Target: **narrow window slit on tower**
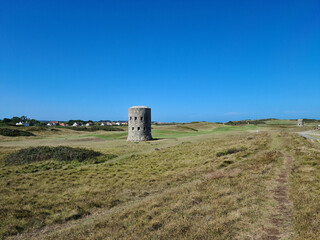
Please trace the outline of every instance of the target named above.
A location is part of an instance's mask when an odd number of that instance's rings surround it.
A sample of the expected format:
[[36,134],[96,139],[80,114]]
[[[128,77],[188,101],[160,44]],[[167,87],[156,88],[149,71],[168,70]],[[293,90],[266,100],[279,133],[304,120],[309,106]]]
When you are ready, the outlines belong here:
[[132,130],[134,130],[134,127],[132,127]]
[[139,126],[137,130],[138,130],[139,132],[140,128]]
[[132,117],[130,115],[130,120],[132,120]]
[[135,120],[137,120],[137,117],[135,117]]
[[143,117],[141,117],[141,122],[143,119]]

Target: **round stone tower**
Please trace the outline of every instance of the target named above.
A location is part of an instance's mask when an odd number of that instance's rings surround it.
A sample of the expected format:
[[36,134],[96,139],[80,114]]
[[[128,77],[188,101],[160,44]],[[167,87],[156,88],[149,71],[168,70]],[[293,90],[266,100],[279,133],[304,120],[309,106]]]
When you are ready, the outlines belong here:
[[151,130],[151,110],[149,107],[141,106],[133,106],[128,109],[128,136],[127,141],[147,141],[152,139]]
[[304,125],[304,119],[298,119],[298,126],[303,127]]

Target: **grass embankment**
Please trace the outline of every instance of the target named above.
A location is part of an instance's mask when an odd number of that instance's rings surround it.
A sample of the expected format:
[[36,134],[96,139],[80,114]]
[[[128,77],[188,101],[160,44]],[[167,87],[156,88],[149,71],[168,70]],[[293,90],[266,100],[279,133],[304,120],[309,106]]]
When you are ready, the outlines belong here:
[[[231,239],[237,236],[245,236],[248,232],[260,237],[262,228],[272,200],[268,198],[268,183],[272,181],[274,172],[281,161],[281,156],[269,154],[271,138],[266,132],[251,135],[239,134],[214,140],[208,140],[197,143],[182,143],[177,146],[155,151],[149,154],[133,155],[114,162],[99,164],[90,164],[73,168],[53,169],[30,174],[21,172],[22,166],[1,168],[1,197],[0,201],[1,211],[1,232],[2,236],[20,233],[30,230],[58,224],[63,228],[64,223],[74,219],[78,219],[71,228],[61,229],[52,235],[39,236],[39,240],[44,238],[99,239],[111,238],[118,239],[142,239],[149,238],[174,239],[197,238]],[[216,153],[240,146],[247,149],[242,151],[216,158]]]

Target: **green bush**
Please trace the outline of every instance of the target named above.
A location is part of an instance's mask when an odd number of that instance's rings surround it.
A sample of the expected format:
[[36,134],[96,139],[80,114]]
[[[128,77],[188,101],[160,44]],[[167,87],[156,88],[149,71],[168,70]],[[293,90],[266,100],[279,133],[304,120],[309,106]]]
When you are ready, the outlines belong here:
[[15,129],[7,128],[0,128],[0,135],[7,136],[15,137],[16,136],[35,136],[34,134],[29,132]]
[[[48,160],[52,159],[60,161],[71,161],[75,160],[80,162],[84,161],[88,159],[94,158],[103,155],[99,152],[82,148],[74,148],[63,146],[54,147],[42,146],[37,147],[31,147],[23,149],[10,154],[6,158],[5,156],[4,162],[9,165],[18,165]],[[117,156],[110,154],[109,159]]]

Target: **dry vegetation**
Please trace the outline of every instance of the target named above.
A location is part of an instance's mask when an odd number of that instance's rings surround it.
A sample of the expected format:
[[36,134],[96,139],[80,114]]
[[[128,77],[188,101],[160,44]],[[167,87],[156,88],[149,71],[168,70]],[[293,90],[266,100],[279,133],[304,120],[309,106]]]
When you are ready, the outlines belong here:
[[[320,239],[320,145],[318,141],[305,139],[293,133],[294,125],[289,130],[278,125],[250,126],[225,126],[200,122],[181,125],[153,126],[153,135],[159,140],[140,143],[127,143],[122,132],[109,133],[98,131],[93,134],[81,133],[66,129],[45,136],[41,132],[35,137],[16,137],[14,141],[3,137],[0,143],[1,160],[0,173],[0,237],[11,239]],[[23,148],[39,145],[85,147],[104,154],[95,161],[60,161],[53,158],[44,161],[14,166],[5,164],[4,159],[10,154]]]

